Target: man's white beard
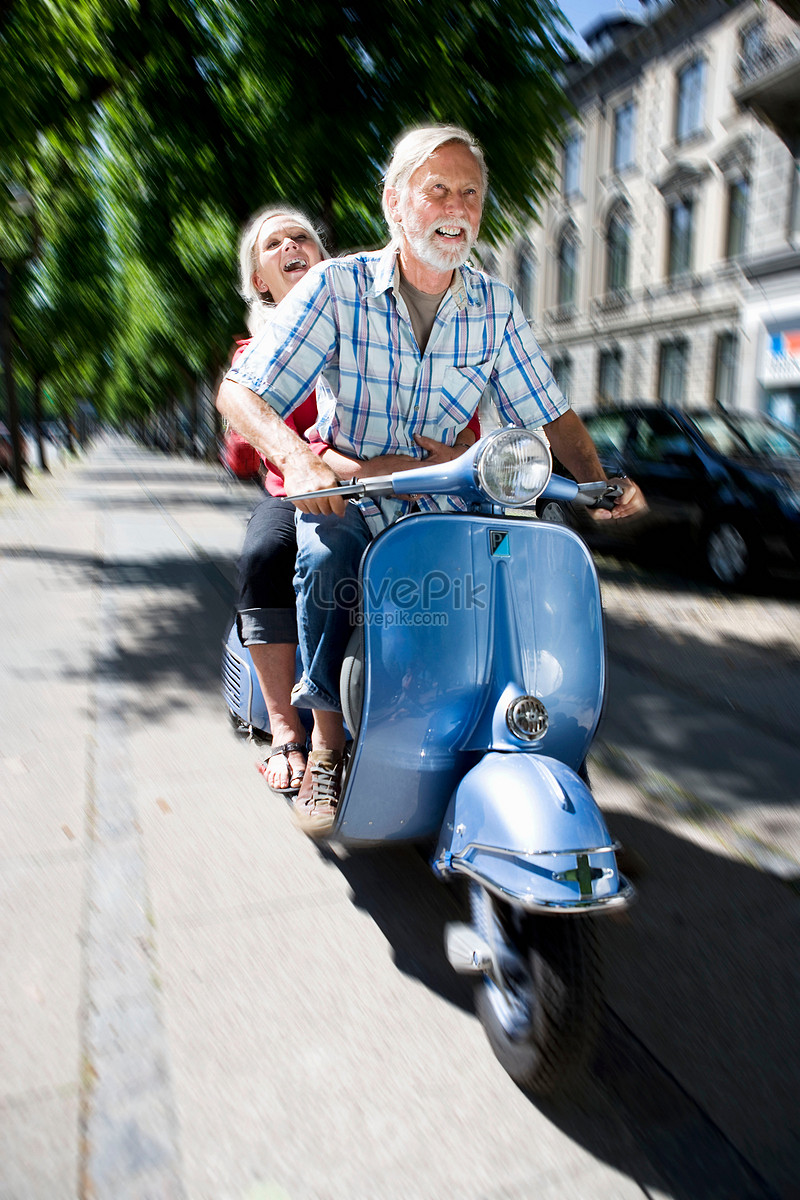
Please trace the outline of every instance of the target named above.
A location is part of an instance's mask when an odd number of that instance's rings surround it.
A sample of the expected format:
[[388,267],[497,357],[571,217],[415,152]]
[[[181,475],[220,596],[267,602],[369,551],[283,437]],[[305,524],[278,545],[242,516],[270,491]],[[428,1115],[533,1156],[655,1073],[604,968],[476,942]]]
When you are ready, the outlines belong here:
[[[452,270],[466,262],[474,244],[475,239],[468,223],[458,220],[444,221],[440,220],[431,224],[426,230],[420,230],[409,224],[403,226],[406,238],[411,249],[421,262],[437,271],[443,272]],[[437,240],[436,229],[443,226],[460,227],[466,235],[466,241],[454,243],[451,247]]]

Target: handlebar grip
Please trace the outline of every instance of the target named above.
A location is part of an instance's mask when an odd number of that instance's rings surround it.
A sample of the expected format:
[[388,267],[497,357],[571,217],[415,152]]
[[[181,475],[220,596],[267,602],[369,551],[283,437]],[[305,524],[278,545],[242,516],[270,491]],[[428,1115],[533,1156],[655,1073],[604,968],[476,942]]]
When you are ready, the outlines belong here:
[[[586,508],[593,509],[602,508],[610,511],[614,508],[615,502],[622,494],[622,488],[615,484],[609,484],[601,494],[593,496],[587,491],[582,491],[580,484],[578,495],[574,498],[578,503],[582,503]],[[582,485],[587,487],[591,485]]]

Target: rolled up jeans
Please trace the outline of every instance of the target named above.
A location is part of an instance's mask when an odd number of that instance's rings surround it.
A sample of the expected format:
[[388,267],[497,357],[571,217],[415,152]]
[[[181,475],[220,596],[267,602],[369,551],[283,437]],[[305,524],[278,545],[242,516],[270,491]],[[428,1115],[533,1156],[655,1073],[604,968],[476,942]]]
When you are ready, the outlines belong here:
[[294,706],[341,712],[339,680],[345,653],[352,630],[351,614],[359,605],[358,575],[361,556],[373,536],[360,510],[354,503],[347,503],[344,516],[296,513],[297,555],[294,583],[297,600],[297,627],[303,674],[291,693]]
[[296,598],[293,585],[297,548],[295,525],[295,506],[285,497],[265,495],[255,508],[248,523],[238,565],[237,623],[242,644],[246,646],[257,644],[297,643]]

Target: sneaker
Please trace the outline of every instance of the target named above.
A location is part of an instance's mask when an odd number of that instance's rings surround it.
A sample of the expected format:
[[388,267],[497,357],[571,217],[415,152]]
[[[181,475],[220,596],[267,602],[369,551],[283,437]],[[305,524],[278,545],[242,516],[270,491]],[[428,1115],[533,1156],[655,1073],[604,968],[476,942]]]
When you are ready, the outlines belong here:
[[331,830],[335,821],[340,794],[343,763],[343,753],[336,751],[320,750],[309,752],[308,765],[311,777],[311,794],[306,797],[296,797],[293,807],[296,819],[301,828],[310,838],[324,838]]

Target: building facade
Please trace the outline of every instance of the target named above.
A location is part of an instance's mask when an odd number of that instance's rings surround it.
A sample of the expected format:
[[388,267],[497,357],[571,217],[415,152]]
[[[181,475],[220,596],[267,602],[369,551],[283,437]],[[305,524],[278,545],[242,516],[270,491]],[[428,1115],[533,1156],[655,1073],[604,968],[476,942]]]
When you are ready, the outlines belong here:
[[585,34],[593,59],[570,68],[569,92],[579,114],[563,144],[560,188],[545,204],[540,222],[495,255],[494,268],[514,286],[561,386],[578,411],[643,399],[693,406],[765,410],[800,428],[800,209],[794,123],[800,110],[800,28],[770,1],[676,0],[650,4],[647,21],[610,16]]

